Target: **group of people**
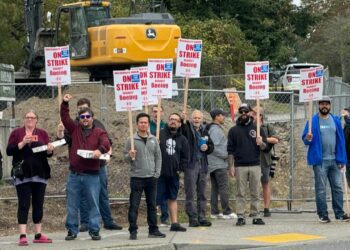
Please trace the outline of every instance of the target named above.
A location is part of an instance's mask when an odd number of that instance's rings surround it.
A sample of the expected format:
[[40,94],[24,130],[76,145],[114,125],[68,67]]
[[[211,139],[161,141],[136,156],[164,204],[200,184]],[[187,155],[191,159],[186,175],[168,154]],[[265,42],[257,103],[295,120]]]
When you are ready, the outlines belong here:
[[[271,168],[274,145],[280,141],[272,125],[264,123],[264,110],[260,107],[251,108],[248,104],[242,103],[238,110],[239,115],[234,126],[226,134],[223,126],[226,114],[222,109],[213,109],[210,113],[212,121],[206,125],[203,121],[203,113],[195,109],[190,116],[185,112],[169,114],[166,122],[162,118],[164,114],[162,107],[153,106],[151,115],[139,112],[136,117],[136,131],[133,137],[126,140],[124,150],[124,159],[130,166],[130,194],[128,215],[130,239],[136,241],[138,229],[137,220],[142,194],[145,193],[149,237],[163,238],[167,236],[159,230],[158,225],[169,225],[170,231],[185,232],[187,228],[179,223],[177,197],[180,186],[180,174],[184,174],[185,211],[188,217],[188,227],[208,226],[212,225],[206,214],[207,196],[206,198],[207,178],[211,183],[211,219],[232,219],[237,217],[236,226],[246,225],[245,213],[247,192],[250,196],[250,215],[253,225],[265,225],[260,212],[260,194],[262,189],[264,201],[264,217],[272,216],[269,210],[271,196],[269,186],[269,180],[274,174]],[[66,223],[67,233],[66,240],[74,240],[79,232],[88,231],[93,240],[100,240],[100,218],[102,217],[104,228],[111,230],[122,230],[112,217],[108,197],[106,168],[109,161],[99,159],[102,154],[112,154],[112,142],[102,124],[95,118],[90,106],[90,101],[84,98],[77,101],[77,117],[72,119],[69,114],[69,102],[73,97],[67,93],[63,98],[60,113],[62,124],[58,125],[57,139],[65,138],[69,152],[69,173],[67,183],[67,218]],[[50,169],[47,158],[52,156],[54,148],[46,131],[37,127],[38,117],[35,111],[31,110],[25,114],[23,127],[13,130],[8,141],[7,154],[13,156],[13,173],[18,199],[18,209],[17,213],[20,234],[19,245],[28,245],[26,231],[29,209],[31,202],[33,207],[32,216],[35,230],[34,243],[49,243],[53,241],[42,233],[41,227],[45,190],[50,174]],[[330,222],[327,210],[326,195],[326,183],[328,178],[332,191],[332,205],[336,220],[349,221],[348,215],[344,213],[343,204],[342,173],[350,157],[350,108],[342,112],[345,122],[345,127],[343,132],[340,119],[330,113],[331,101],[328,96],[318,101],[319,112],[312,117],[311,131],[307,122],[302,138],[308,149],[307,162],[314,170],[317,214],[321,223]],[[236,215],[230,207],[228,176],[236,178]],[[92,151],[90,157],[81,157],[76,153],[80,149]],[[158,118],[162,119],[160,123],[160,138],[155,137]],[[34,153],[32,148],[46,146],[45,150]],[[161,213],[159,224],[157,220],[157,206]],[[257,122],[259,118],[261,126],[257,133]],[[159,111],[162,117],[156,116]],[[219,210],[219,196],[221,205]]]

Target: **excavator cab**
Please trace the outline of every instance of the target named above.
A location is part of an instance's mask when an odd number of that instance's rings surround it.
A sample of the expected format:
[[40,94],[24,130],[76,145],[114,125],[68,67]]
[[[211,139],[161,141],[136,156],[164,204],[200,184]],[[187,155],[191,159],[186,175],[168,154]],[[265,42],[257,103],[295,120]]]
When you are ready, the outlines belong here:
[[79,2],[71,4],[67,4],[62,6],[57,9],[56,34],[56,41],[55,39],[57,45],[64,45],[66,44],[60,44],[59,38],[65,35],[63,34],[59,34],[60,32],[64,32],[68,31],[68,41],[65,41],[65,43],[70,45],[71,60],[78,59],[88,58],[90,55],[90,43],[89,39],[88,28],[91,27],[99,26],[102,19],[110,18],[109,3],[100,1],[87,1],[83,2]]

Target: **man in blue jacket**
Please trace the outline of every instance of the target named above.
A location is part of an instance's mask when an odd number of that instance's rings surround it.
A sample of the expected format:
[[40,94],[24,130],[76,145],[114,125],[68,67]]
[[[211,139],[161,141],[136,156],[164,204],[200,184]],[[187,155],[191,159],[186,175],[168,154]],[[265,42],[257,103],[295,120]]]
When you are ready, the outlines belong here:
[[306,123],[302,137],[304,144],[308,145],[307,162],[313,168],[315,179],[315,189],[317,212],[320,222],[325,223],[329,223],[330,221],[327,210],[326,191],[327,178],[330,184],[332,196],[332,206],[334,211],[335,217],[337,221],[349,221],[350,219],[344,212],[343,207],[342,173],[347,161],[344,136],[341,125],[340,120],[330,113],[331,104],[331,100],[328,96],[324,96],[321,100],[318,101],[319,107],[319,112],[312,117],[312,126],[311,131],[308,131],[308,123]]

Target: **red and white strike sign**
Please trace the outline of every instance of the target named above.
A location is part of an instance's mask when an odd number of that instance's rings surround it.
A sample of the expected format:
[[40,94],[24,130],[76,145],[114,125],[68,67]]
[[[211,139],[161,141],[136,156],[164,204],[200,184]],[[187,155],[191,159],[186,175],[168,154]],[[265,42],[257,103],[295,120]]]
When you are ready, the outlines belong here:
[[115,101],[116,107],[116,111],[123,111],[142,110],[142,102],[140,80],[140,75],[138,70],[125,70],[123,71],[113,71],[114,81]]
[[307,102],[321,99],[323,95],[323,82],[324,70],[322,66],[321,67],[311,68],[300,69],[300,84],[299,101],[302,102]]
[[200,77],[201,53],[202,55],[202,40],[183,39],[181,37],[178,42],[177,56],[176,67],[176,76],[179,76],[192,78],[196,78]]
[[44,47],[45,55],[45,64],[46,78],[46,82],[47,86],[54,86],[67,85],[71,84],[70,60],[69,46],[65,46],[61,47]]
[[148,59],[148,76],[147,80],[149,95],[152,98],[172,98],[172,83],[173,63],[173,59]]
[[263,61],[259,62],[246,62],[245,65],[245,99],[268,99],[269,97],[269,62],[267,61]]
[[148,86],[147,85],[148,71],[148,67],[136,67],[131,69],[139,70],[140,76],[141,89],[142,101],[142,105],[145,106],[151,105],[155,105],[158,103],[158,99],[149,95],[149,91],[147,90]]

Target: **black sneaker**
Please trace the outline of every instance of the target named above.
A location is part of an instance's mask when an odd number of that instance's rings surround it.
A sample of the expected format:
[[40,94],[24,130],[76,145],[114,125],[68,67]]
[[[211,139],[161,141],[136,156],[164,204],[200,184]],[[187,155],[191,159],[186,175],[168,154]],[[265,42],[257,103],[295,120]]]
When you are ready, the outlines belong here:
[[245,219],[243,218],[238,218],[237,223],[236,221],[236,226],[242,226],[246,224]]
[[200,226],[207,227],[209,227],[213,224],[211,222],[205,219],[199,221]]
[[184,227],[183,227],[178,223],[172,223],[170,229],[170,231],[185,232],[188,230]]
[[268,208],[264,208],[264,217],[271,217],[271,213]]
[[86,224],[81,224],[80,227],[79,231],[82,232],[87,232],[88,230],[88,225]]
[[162,233],[158,230],[156,231],[151,233],[151,232],[149,233],[148,238],[165,238],[166,236],[167,235]]
[[319,217],[319,221],[322,223],[330,223],[331,221],[328,216],[322,216],[324,217]]
[[68,233],[66,237],[65,238],[66,241],[74,240],[77,236],[77,234],[74,234],[70,231],[68,231]]
[[189,227],[196,227],[200,226],[200,223],[196,220],[191,220],[189,223]]
[[260,218],[255,218],[254,220],[253,218],[252,224],[257,225],[265,225],[265,222]]
[[346,214],[345,213],[342,217],[336,218],[336,221],[342,222],[346,222],[350,221],[350,217]]
[[89,236],[90,235],[92,240],[101,240],[101,235],[100,237],[99,232],[89,232]]
[[130,235],[129,239],[132,240],[137,240],[137,232],[135,231],[131,232],[130,231]]
[[117,223],[113,222],[112,224],[108,225],[104,225],[104,228],[107,230],[122,230],[122,226],[118,225]]

